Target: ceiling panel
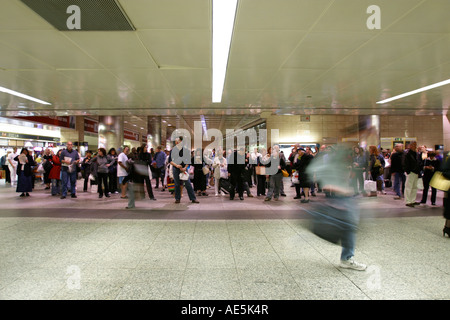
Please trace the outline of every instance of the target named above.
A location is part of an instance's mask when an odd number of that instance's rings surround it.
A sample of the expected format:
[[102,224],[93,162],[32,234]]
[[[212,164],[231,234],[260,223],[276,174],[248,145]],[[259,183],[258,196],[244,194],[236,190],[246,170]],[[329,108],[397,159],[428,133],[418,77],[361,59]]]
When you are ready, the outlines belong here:
[[230,68],[279,68],[289,56],[306,33],[302,31],[290,30],[281,31],[275,30],[244,30],[234,34],[230,52],[230,56],[228,66]]
[[309,33],[292,54],[289,59],[283,66],[285,68],[316,68],[327,69],[332,67],[341,60],[364,44],[372,38],[373,34],[365,32],[367,33],[344,33],[340,34],[318,33]]
[[[450,94],[448,86],[424,95],[417,95],[383,107],[374,103],[383,96],[396,94],[449,78],[450,26],[448,19],[450,0],[297,0],[240,0],[234,30],[222,103],[211,103],[211,38],[211,0],[118,0],[137,31],[115,32],[58,31],[18,0],[0,0],[0,85],[52,102],[48,107],[0,93],[0,116],[15,110],[80,114],[84,109],[93,115],[107,114],[145,117],[149,115],[180,115],[196,117],[200,115],[229,118],[236,115],[241,121],[246,115],[259,116],[261,112],[325,114],[365,113],[384,114],[388,113],[441,112],[450,105]],[[375,3],[381,10],[381,30],[369,30],[366,24],[368,17],[367,8]],[[209,120],[212,125],[217,125],[217,118]]]
[[144,46],[139,38],[135,33],[125,32],[97,32],[93,31],[88,33],[74,32],[66,32],[62,33],[68,38],[77,46],[86,53],[101,64],[104,68],[113,69],[148,68],[152,68],[156,69],[157,67],[151,56]]
[[385,34],[381,34],[347,57],[347,59],[339,64],[339,67],[344,68],[364,69],[371,68],[381,68],[390,63],[423,48],[443,36],[436,34],[397,34],[387,33]]
[[1,41],[2,37],[0,32],[0,44],[1,48],[0,53],[0,71],[3,69],[49,69],[50,66],[36,59],[32,56],[30,52],[26,53],[14,48],[10,47],[5,43]]
[[147,29],[210,29],[210,13],[211,9],[210,0],[157,0],[119,0],[120,4],[134,25],[138,30]]
[[1,41],[14,48],[20,51],[31,55],[36,59],[55,68],[78,68],[85,69],[102,67],[99,64],[83,52],[59,32],[54,30],[28,30],[26,31],[19,31],[7,33],[0,33]]
[[[450,1],[446,0],[430,0],[428,1],[422,1],[420,5],[416,7],[406,16],[399,20],[396,24],[389,28],[388,32],[417,33],[450,33],[450,23],[440,23],[449,20],[450,5]],[[408,2],[408,5],[403,8],[409,8],[414,2]],[[390,4],[385,6],[389,8]],[[434,24],[430,19],[434,20]]]
[[146,30],[138,31],[138,35],[147,49],[152,55],[158,66],[162,68],[172,68],[176,67],[183,68],[210,68],[211,64],[211,32],[208,30]]
[[235,28],[237,31],[248,30],[308,30],[316,21],[321,14],[334,1],[330,0],[285,0],[281,1],[265,0],[246,0],[239,2],[238,16]]
[[3,8],[0,11],[0,31],[13,30],[33,30],[37,29],[42,30],[53,30],[54,28],[48,23],[19,0],[0,0],[0,8]]
[[[382,32],[410,10],[426,0],[379,0],[375,1],[371,0],[335,0],[330,7],[321,18],[319,22],[314,27],[312,31],[317,32],[351,33],[356,32],[360,32],[377,33]],[[380,7],[381,17],[381,30],[369,30],[367,27],[367,21],[373,13],[367,13],[367,9],[372,5],[376,5]]]

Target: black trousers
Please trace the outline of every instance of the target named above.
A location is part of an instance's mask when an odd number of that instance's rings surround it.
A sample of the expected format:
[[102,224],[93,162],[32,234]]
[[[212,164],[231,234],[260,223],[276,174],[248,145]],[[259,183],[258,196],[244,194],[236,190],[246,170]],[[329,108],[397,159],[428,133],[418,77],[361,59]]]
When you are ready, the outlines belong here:
[[230,199],[234,198],[236,189],[239,195],[239,197],[243,197],[244,189],[242,176],[241,172],[237,172],[235,173],[231,173],[230,180],[231,187],[230,194]]
[[108,173],[109,181],[109,192],[113,193],[117,191],[118,191],[118,186],[117,182],[118,182],[117,174],[117,170],[114,170]]
[[7,183],[11,183],[11,178],[10,171],[8,165],[3,165],[2,167],[4,171],[5,169],[5,180],[6,178],[5,182]]
[[257,195],[266,195],[266,176],[264,175],[257,175]]
[[[424,188],[423,190],[421,202],[426,203],[428,194],[428,191],[430,187],[429,182],[430,184],[431,178],[427,179],[424,176],[423,178],[423,182]],[[431,203],[436,203],[436,199],[437,191],[436,189],[431,187]]]
[[[150,200],[151,199],[155,198],[154,197],[153,191],[152,188],[151,181],[149,177],[150,176],[143,176],[143,181],[144,179],[145,183]],[[143,196],[145,199],[145,194]]]
[[[102,173],[98,172],[97,174],[98,178],[98,191],[99,195],[107,194],[109,193],[108,178],[108,173]],[[102,185],[104,186],[104,190],[103,191]]]
[[164,182],[165,172],[164,167],[161,168],[156,168],[156,170],[152,173],[154,173],[154,177],[156,181],[156,188],[159,188],[159,180],[161,180],[161,184],[164,189]]

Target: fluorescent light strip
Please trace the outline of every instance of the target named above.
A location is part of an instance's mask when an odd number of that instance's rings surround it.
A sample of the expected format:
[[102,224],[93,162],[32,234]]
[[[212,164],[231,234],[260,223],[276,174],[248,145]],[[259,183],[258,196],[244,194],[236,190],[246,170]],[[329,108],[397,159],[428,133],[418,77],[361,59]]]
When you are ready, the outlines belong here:
[[213,54],[212,61],[213,67],[212,74],[213,78],[212,103],[220,103],[222,99],[223,90],[225,79],[229,53],[237,6],[237,0],[213,0],[213,22],[213,34],[212,38],[213,46]]
[[51,105],[51,103],[35,98],[18,92],[2,87],[0,87],[0,92],[4,92],[13,95],[29,100],[42,104]]
[[450,79],[430,85],[419,89],[404,93],[405,94],[398,95],[381,101],[375,102],[378,104],[382,104],[387,103],[394,100],[400,99],[404,97],[408,96],[425,91],[430,90],[434,88],[450,84]]

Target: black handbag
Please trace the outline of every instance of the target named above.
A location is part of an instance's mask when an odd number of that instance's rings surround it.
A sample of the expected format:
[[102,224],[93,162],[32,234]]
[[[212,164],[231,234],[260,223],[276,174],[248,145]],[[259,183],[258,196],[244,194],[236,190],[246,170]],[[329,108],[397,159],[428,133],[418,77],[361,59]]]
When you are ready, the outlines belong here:
[[349,213],[344,209],[338,208],[325,203],[323,204],[314,204],[311,210],[306,210],[312,217],[309,224],[308,229],[317,236],[325,240],[334,244],[339,244],[342,240],[346,238],[347,234],[356,230],[356,226],[345,220]]
[[46,172],[50,172],[53,167],[53,165],[51,161],[47,160],[43,162],[43,167],[45,171]]

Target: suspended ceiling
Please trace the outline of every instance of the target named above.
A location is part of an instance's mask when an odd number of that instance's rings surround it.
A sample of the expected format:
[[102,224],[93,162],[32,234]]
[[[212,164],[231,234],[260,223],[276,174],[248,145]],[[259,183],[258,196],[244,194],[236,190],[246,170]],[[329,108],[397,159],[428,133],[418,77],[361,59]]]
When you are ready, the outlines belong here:
[[[215,127],[222,117],[229,118],[229,126],[236,126],[256,120],[262,114],[443,114],[450,107],[450,85],[379,106],[376,101],[450,78],[450,0],[239,0],[222,104],[211,103],[212,80],[211,49],[211,0],[117,0],[136,30],[132,31],[59,31],[19,0],[0,0],[0,85],[51,102],[50,106],[39,104],[0,92],[0,116],[33,115],[124,115],[130,119],[156,115],[200,120],[199,115],[205,115],[209,122],[208,127]],[[374,3],[381,8],[381,30],[369,30],[366,23],[370,16],[366,9]]]

